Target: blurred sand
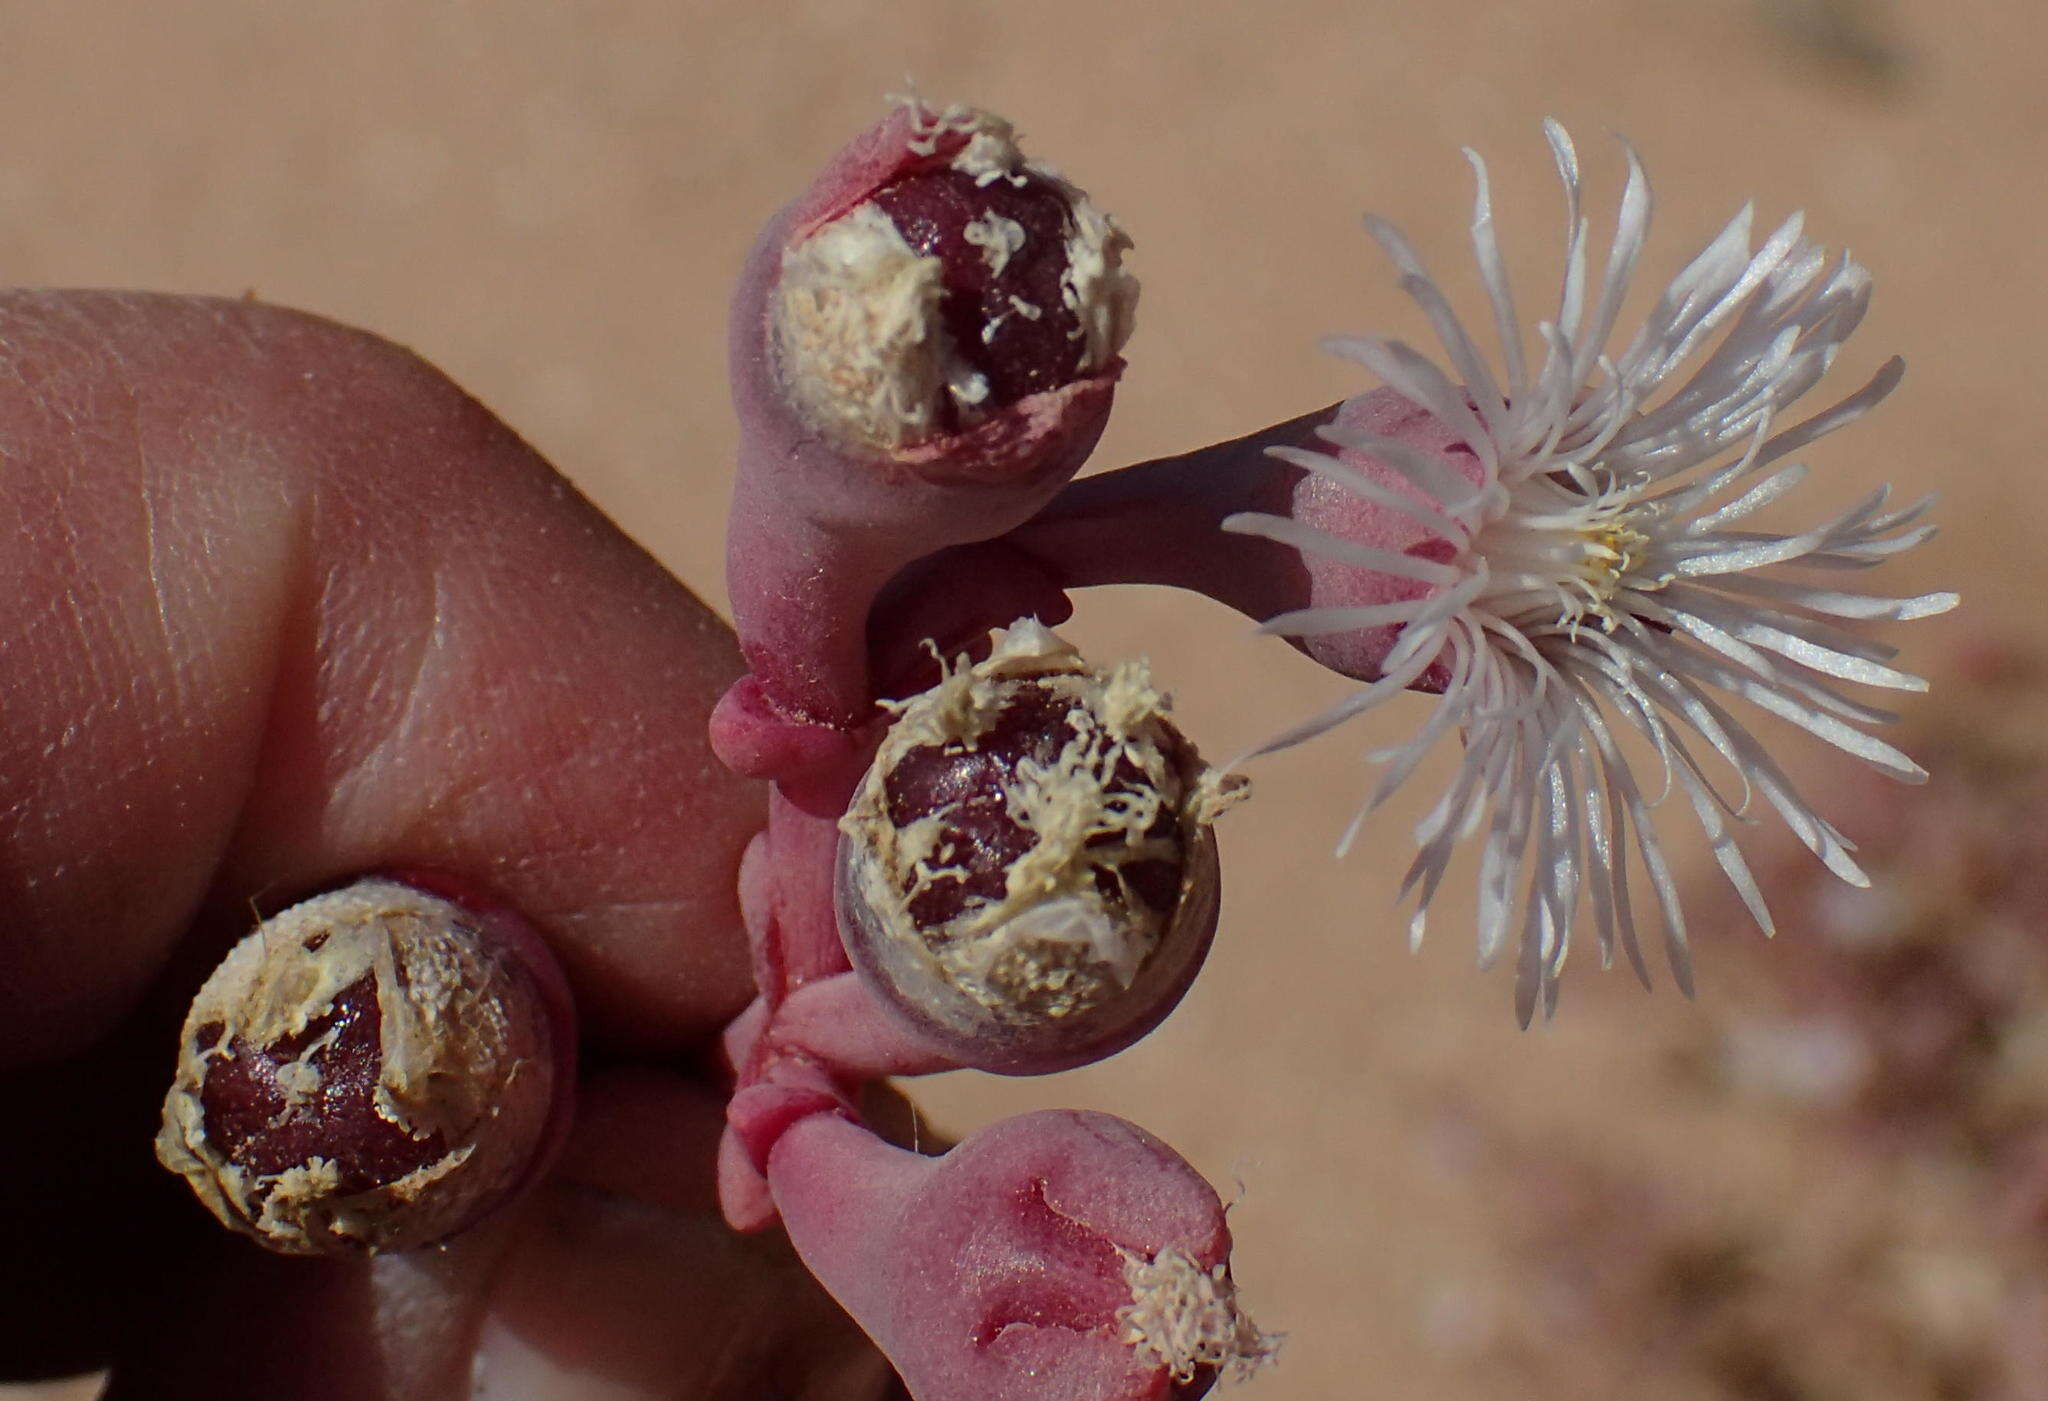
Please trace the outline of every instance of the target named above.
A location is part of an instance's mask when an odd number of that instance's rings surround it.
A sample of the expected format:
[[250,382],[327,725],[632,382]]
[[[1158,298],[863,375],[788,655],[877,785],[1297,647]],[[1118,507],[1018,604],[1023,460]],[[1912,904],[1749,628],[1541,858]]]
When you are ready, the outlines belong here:
[[[1314,344],[1339,329],[1426,333],[1356,224],[1366,208],[1390,214],[1466,293],[1467,143],[1489,156],[1506,245],[1527,306],[1551,294],[1561,209],[1537,122],[1553,114],[1577,132],[1600,219],[1620,181],[1614,131],[1638,143],[1659,195],[1649,274],[1670,270],[1750,196],[1767,225],[1803,206],[1816,237],[1854,250],[1879,279],[1874,311],[1837,372],[1843,393],[1895,351],[1912,370],[1879,419],[1817,449],[1814,498],[1840,503],[1880,479],[1943,492],[1946,535],[1897,570],[1897,588],[1961,587],[1972,623],[2041,637],[2033,612],[2038,336],[2048,317],[2038,246],[2048,140],[2042,9],[2008,0],[1893,7],[1853,0],[1556,0],[1543,4],[1203,0],[1107,12],[1089,3],[480,4],[424,6],[380,0],[343,6],[15,4],[1,14],[0,264],[12,281],[260,294],[379,330],[434,359],[522,431],[700,594],[721,600],[720,534],[733,443],[721,367],[724,288],[759,223],[910,74],[928,95],[994,107],[1133,232],[1146,299],[1103,465],[1171,452],[1285,417],[1364,386]],[[1260,796],[1225,824],[1229,897],[1219,947],[1195,994],[1159,1036],[1105,1066],[1032,1083],[960,1075],[918,1090],[933,1119],[956,1132],[1040,1104],[1103,1107],[1143,1122],[1232,1192],[1241,1286],[1263,1323],[1291,1335],[1281,1367],[1236,1393],[1250,1400],[1584,1395],[1562,1355],[1519,1377],[1486,1360],[1500,1315],[1527,1278],[1509,1271],[1497,1165],[1473,1143],[1566,1144],[1593,1174],[1769,1203],[1830,1165],[1762,1142],[1731,1178],[1707,1180],[1715,1115],[1672,1100],[1665,1064],[1702,1015],[1665,987],[1650,998],[1584,959],[1553,1028],[1515,1031],[1507,976],[1475,976],[1462,905],[1447,903],[1421,956],[1409,958],[1389,903],[1407,840],[1393,811],[1342,868],[1327,855],[1368,775],[1353,757],[1415,719],[1417,701],[1372,725],[1256,767]],[[1097,654],[1147,651],[1204,746],[1225,757],[1340,694],[1343,686],[1204,602],[1119,592],[1087,600],[1076,637]],[[1939,625],[1904,630],[1909,664],[1934,660]],[[1656,1374],[1635,1374],[1632,1395],[1681,1395]],[[1731,992],[1707,950],[1702,999]]]

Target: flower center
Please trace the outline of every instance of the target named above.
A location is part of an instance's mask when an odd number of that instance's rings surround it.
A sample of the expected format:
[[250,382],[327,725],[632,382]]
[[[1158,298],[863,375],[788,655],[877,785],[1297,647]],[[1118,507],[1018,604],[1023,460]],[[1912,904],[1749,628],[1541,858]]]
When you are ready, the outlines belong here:
[[1485,560],[1491,576],[1475,603],[1527,636],[1561,632],[1573,640],[1590,617],[1611,634],[1620,622],[1615,600],[1624,590],[1661,588],[1667,579],[1643,572],[1653,542],[1634,485],[1616,485],[1590,473],[1559,474],[1531,477],[1508,488],[1503,512],[1480,529],[1468,548],[1471,557]]
[[1605,629],[1612,632],[1615,620],[1610,603],[1649,545],[1649,537],[1633,526],[1627,512],[1618,510],[1609,518],[1578,534],[1579,566],[1572,582],[1583,592],[1586,602],[1575,611],[1568,601],[1560,612],[1559,623],[1576,624],[1587,611],[1599,616]]

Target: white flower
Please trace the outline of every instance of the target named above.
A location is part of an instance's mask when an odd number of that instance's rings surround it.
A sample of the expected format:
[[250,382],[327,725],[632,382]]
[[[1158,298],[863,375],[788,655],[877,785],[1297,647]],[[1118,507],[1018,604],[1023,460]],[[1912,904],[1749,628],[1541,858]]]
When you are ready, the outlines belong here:
[[[1926,683],[1887,664],[1895,650],[1853,635],[1833,620],[1913,619],[1953,607],[1953,593],[1886,599],[1783,576],[1785,570],[1842,572],[1874,565],[1927,539],[1926,502],[1893,511],[1883,489],[1814,528],[1787,535],[1737,528],[1739,521],[1797,486],[1806,469],[1784,459],[1877,404],[1901,378],[1897,359],[1839,404],[1785,427],[1779,416],[1819,380],[1867,306],[1869,274],[1803,240],[1796,214],[1752,251],[1747,207],[1673,280],[1627,348],[1611,358],[1604,352],[1648,227],[1650,192],[1634,151],[1604,272],[1588,313],[1588,253],[1576,155],[1562,127],[1544,125],[1567,195],[1567,243],[1560,309],[1537,329],[1546,353],[1532,368],[1493,231],[1485,166],[1468,151],[1479,180],[1471,235],[1502,348],[1501,372],[1489,368],[1408,243],[1382,220],[1367,221],[1445,345],[1453,375],[1402,343],[1358,336],[1329,343],[1461,436],[1477,458],[1476,477],[1406,443],[1330,426],[1331,453],[1273,450],[1381,508],[1402,512],[1439,539],[1433,559],[1368,548],[1292,519],[1243,513],[1226,527],[1415,582],[1417,597],[1369,606],[1304,608],[1269,620],[1266,630],[1302,637],[1400,625],[1377,681],[1259,752],[1300,743],[1418,683],[1442,679],[1442,698],[1416,735],[1378,757],[1390,765],[1344,839],[1404,781],[1435,742],[1455,727],[1464,737],[1462,766],[1415,832],[1419,848],[1401,891],[1415,896],[1414,941],[1458,844],[1477,838],[1481,966],[1518,939],[1517,1013],[1526,1025],[1539,999],[1549,1014],[1581,900],[1590,904],[1605,964],[1618,942],[1646,984],[1627,869],[1638,858],[1662,913],[1668,960],[1681,987],[1691,992],[1682,909],[1649,810],[1667,792],[1683,793],[1725,873],[1767,934],[1771,917],[1729,830],[1757,794],[1842,880],[1865,885],[1846,840],[1795,791],[1761,742],[1722,703],[1732,694],[1907,782],[1926,777],[1903,753],[1856,728],[1893,717],[1837,692],[1834,680],[1919,691]],[[1647,795],[1622,746],[1633,730],[1656,756],[1658,794]],[[1706,768],[1716,754],[1740,785],[1730,797]]]

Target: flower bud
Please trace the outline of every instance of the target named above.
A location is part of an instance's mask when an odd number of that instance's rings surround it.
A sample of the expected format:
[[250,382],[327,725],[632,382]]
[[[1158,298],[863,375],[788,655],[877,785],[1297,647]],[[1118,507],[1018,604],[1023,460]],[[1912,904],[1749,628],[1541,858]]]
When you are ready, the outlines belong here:
[[351,1255],[427,1245],[471,1225],[527,1181],[547,1152],[567,1088],[568,1039],[550,968],[536,972],[536,938],[509,912],[479,912],[396,881],[369,879],[293,906],[241,940],[199,990],[183,1027],[177,1076],[165,1102],[156,1153],[224,1224],[284,1253]]
[[1192,982],[1213,936],[1220,894],[1212,823],[1243,783],[1208,774],[1193,746],[1166,717],[1168,700],[1153,688],[1142,662],[1092,669],[1071,646],[1031,619],[998,631],[986,661],[959,660],[932,689],[896,707],[899,713],[841,824],[837,899],[848,956],[895,1015],[962,1063],[1007,1073],[1039,1074],[1101,1059],[1140,1038],[1164,1018]]
[[1230,1268],[1233,1245],[1225,1208],[1210,1184],[1166,1144],[1132,1123],[1089,1111],[1045,1110],[988,1125],[937,1158],[901,1150],[837,1115],[815,1114],[795,1125],[777,1146],[769,1171],[791,1240],[810,1269],[886,1354],[911,1394],[926,1401],[1195,1401],[1222,1375],[1242,1380],[1272,1358],[1280,1340],[1257,1329],[1240,1302]]
[[902,168],[891,181],[786,248],[771,319],[787,393],[810,424],[844,446],[891,451],[962,431],[1029,396],[1057,390],[1111,367],[1130,332],[1138,284],[1120,265],[1130,239],[1079,189],[1044,167],[1026,163],[1007,121],[961,106],[935,114],[919,107]]

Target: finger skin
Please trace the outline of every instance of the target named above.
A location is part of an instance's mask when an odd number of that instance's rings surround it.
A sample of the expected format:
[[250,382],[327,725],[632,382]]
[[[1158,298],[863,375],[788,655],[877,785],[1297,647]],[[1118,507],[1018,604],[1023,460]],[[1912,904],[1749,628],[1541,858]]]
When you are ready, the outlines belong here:
[[[405,867],[448,873],[521,910],[565,969],[588,1042],[607,1054],[685,1051],[706,1041],[752,992],[733,884],[740,851],[764,818],[762,789],[716,764],[703,737],[711,703],[740,671],[730,632],[489,413],[409,351],[314,317],[251,303],[104,293],[0,294],[0,1094],[12,1113],[0,1152],[0,1376],[101,1362],[133,1320],[200,1276],[254,1267],[193,1229],[216,1230],[148,1150],[184,1003],[254,918],[363,871]],[[295,1290],[258,1286],[283,1308]]]
[[407,864],[476,878],[540,926],[565,965],[590,1033],[599,1041],[670,1046],[699,1037],[743,1004],[749,988],[731,875],[763,809],[756,786],[725,774],[702,740],[710,704],[739,669],[729,632],[496,420],[425,363],[389,343],[301,314],[249,303],[107,294],[12,294],[0,305],[0,598],[0,896],[10,920],[0,944],[0,1065],[55,1058],[100,1038],[128,1011],[205,902],[268,905],[365,869]]

